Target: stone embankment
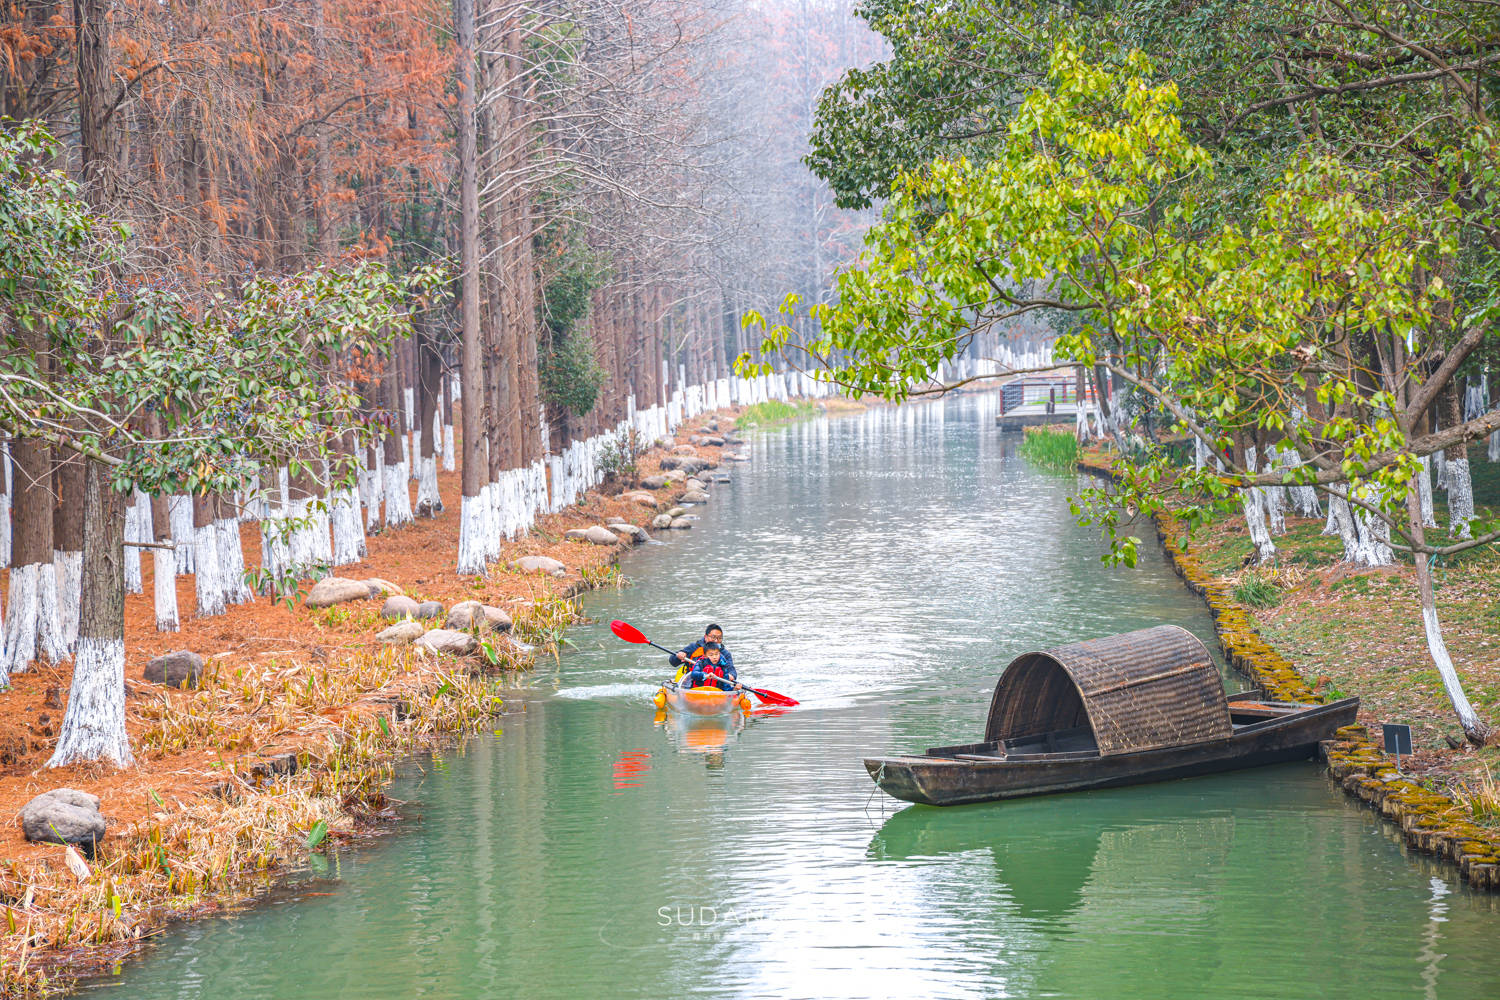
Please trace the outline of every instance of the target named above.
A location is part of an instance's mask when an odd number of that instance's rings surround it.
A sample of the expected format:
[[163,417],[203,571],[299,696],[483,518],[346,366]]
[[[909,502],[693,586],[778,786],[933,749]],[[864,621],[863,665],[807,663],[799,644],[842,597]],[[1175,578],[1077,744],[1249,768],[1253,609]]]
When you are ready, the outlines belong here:
[[[1374,808],[1397,827],[1406,848],[1452,863],[1465,881],[1475,889],[1500,890],[1500,832],[1475,824],[1460,803],[1442,792],[1428,788],[1401,771],[1362,724],[1341,729],[1336,740],[1327,741],[1319,748],[1331,779],[1351,795]],[[1184,527],[1169,516],[1156,516],[1157,537],[1170,564],[1189,589],[1205,600],[1213,617],[1220,648],[1230,665],[1260,685],[1272,699],[1318,704],[1326,699],[1297,667],[1260,636],[1249,613],[1234,598],[1232,584],[1207,570],[1191,544],[1183,545]],[[1079,463],[1082,470],[1104,478],[1114,476],[1108,465],[1085,459]]]

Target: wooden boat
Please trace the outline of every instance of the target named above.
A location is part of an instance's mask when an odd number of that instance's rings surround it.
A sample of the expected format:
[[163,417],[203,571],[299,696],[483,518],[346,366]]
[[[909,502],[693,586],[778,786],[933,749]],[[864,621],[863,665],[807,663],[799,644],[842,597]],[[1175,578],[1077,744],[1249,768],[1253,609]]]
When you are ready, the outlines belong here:
[[675,683],[669,683],[662,686],[653,699],[657,706],[679,714],[703,717],[724,716],[732,713],[748,711],[751,706],[749,696],[741,692],[727,692],[714,687],[684,688]]
[[925,754],[867,758],[863,763],[880,788],[898,799],[938,806],[1151,782],[1312,757],[1319,742],[1355,720],[1358,698],[1317,705],[1268,701],[1257,690],[1226,697],[1217,669],[1202,642],[1177,626],[1161,626],[1021,655],[1005,669],[994,689],[983,742],[930,748]]

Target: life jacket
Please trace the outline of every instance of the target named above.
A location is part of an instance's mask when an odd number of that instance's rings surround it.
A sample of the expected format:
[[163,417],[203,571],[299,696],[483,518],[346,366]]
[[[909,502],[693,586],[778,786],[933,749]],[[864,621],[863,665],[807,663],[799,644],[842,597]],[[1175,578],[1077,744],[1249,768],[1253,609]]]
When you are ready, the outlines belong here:
[[724,675],[722,666],[714,664],[705,658],[692,660],[688,671],[701,670],[705,679],[705,685],[710,683],[711,679],[722,679]]

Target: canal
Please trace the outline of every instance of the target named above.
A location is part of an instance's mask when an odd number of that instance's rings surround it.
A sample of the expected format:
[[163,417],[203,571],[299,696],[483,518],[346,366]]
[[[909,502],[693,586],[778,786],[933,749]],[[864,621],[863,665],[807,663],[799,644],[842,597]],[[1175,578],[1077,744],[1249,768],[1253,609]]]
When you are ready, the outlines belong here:
[[[1018,652],[1167,621],[1211,638],[1208,615],[1149,547],[1138,569],[1104,569],[1101,542],[1068,515],[1076,477],[1036,471],[1016,454],[1017,437],[996,433],[988,399],[964,398],[810,422],[754,436],[732,483],[717,486],[696,527],[629,554],[621,566],[633,586],[589,595],[584,608],[599,624],[576,627],[560,663],[540,666],[497,733],[411,767],[393,791],[415,820],[395,836],[319,858],[295,889],[234,918],[185,925],[100,987],[131,998],[849,997],[1330,998],[1492,997],[1500,980],[1500,906],[1400,848],[1387,828],[1346,799],[1309,763],[1143,787],[936,811],[874,796],[861,755],[979,738],[995,673]],[[733,726],[683,727],[654,719],[650,698],[666,658],[614,640],[606,623],[623,617],[659,641],[680,645],[718,621],[745,680],[801,698],[803,708]]]

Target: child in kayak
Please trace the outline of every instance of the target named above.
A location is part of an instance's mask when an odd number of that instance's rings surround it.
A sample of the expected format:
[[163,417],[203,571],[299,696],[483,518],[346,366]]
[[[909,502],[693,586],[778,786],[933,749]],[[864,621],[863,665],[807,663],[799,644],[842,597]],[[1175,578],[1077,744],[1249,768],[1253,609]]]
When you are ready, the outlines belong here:
[[736,672],[731,662],[724,658],[724,651],[718,642],[705,642],[703,649],[704,655],[691,661],[689,670],[682,681],[682,686],[686,688],[713,686],[725,691],[737,690],[738,686]]
[[723,647],[723,632],[719,624],[710,624],[706,629],[702,638],[691,643],[669,657],[669,663],[675,667],[680,667],[674,679],[680,681],[690,668],[691,661],[703,658],[706,652],[706,648],[710,643],[719,645],[723,664],[733,670],[733,659],[730,651]]

